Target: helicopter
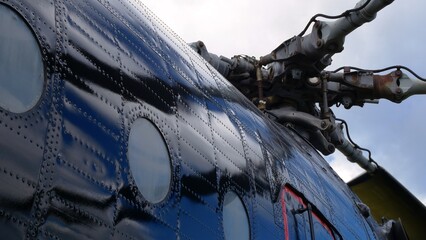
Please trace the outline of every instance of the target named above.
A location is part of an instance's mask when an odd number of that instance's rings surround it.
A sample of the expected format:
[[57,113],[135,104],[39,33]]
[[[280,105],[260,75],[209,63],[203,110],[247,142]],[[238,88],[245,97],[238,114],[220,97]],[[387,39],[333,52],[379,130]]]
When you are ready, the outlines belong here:
[[[321,135],[332,140],[331,130],[335,124],[332,112],[324,111],[335,98],[328,97],[324,81],[343,83],[353,71],[323,73],[318,61],[303,56],[289,64],[290,58],[275,59],[288,51],[286,47],[308,35],[301,34],[298,39],[284,42],[262,61],[248,57],[234,58],[249,68],[248,75],[243,71],[244,80],[248,78],[248,91],[244,91],[246,81],[230,82],[205,59],[205,46],[199,42],[189,45],[164,24],[140,1],[38,1],[0,0],[1,54],[0,141],[0,227],[3,237],[10,239],[310,239],[407,239],[407,233],[398,219],[376,222],[369,209],[335,172],[319,153],[322,149],[313,139],[311,129],[317,127],[318,118]],[[301,79],[314,83],[308,91],[324,93],[307,100],[322,101],[321,118],[313,113],[292,110],[298,121],[289,121],[286,114],[275,113],[265,98],[275,96],[266,90],[268,82],[254,85],[251,79],[253,68],[259,81],[278,78],[285,85],[285,77],[291,76],[295,81],[301,69]],[[367,0],[345,13],[356,19],[360,12],[377,12],[393,1]],[[358,161],[374,177],[385,171],[374,160]],[[398,67],[391,77],[393,82],[414,82]],[[374,80],[373,73],[360,69],[362,81]],[[360,150],[350,142],[349,149]],[[419,213],[424,212],[424,206],[417,209]]]

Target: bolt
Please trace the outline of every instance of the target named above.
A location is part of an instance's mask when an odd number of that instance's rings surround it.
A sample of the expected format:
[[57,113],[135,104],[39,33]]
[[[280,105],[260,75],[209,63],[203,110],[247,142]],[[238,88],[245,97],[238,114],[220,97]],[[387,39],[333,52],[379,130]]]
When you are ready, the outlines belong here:
[[400,95],[401,93],[402,95],[402,89],[401,88],[397,88],[396,90],[396,94]]
[[320,82],[318,78],[309,78],[308,81],[309,84],[315,86],[320,84]]
[[315,21],[314,28],[319,28],[321,25],[321,23],[317,21],[316,23]]
[[316,44],[318,48],[321,48],[323,45],[323,40],[319,39],[320,40],[317,40]]
[[400,70],[396,70],[395,73],[396,76],[399,77],[403,74],[402,73]]
[[324,128],[328,127],[327,126],[327,123],[324,121],[321,122],[321,127]]

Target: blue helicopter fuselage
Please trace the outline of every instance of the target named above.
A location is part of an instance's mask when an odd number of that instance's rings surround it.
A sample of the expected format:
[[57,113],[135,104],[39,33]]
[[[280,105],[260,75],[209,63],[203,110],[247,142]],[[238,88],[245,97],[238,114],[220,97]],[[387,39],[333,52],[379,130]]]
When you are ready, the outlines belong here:
[[[38,42],[42,58],[44,76],[43,91],[36,105],[27,111],[18,114],[0,107],[0,231],[5,238],[78,239],[90,238],[101,239],[221,239],[233,234],[232,213],[223,213],[230,196],[240,199],[246,223],[249,239],[308,239],[312,232],[319,239],[376,239],[372,223],[363,217],[356,204],[358,199],[318,153],[295,132],[270,120],[139,1],[67,1],[53,0],[35,1],[1,0],[0,4],[14,12],[28,25]],[[157,168],[137,169],[129,159],[129,149],[136,144],[155,140],[151,135],[132,133],[132,128],[139,119],[144,119],[153,125],[164,141],[170,165],[166,189],[150,198],[137,182],[139,171],[155,179]]]

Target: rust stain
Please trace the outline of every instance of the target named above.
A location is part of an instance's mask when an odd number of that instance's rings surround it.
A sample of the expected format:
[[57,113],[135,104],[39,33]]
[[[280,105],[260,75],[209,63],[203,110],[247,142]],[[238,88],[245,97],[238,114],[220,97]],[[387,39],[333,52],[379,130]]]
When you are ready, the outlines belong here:
[[378,97],[382,97],[390,100],[393,101],[395,100],[395,94],[393,90],[397,88],[396,81],[395,81],[397,77],[394,72],[393,72],[386,75],[374,75],[373,80],[374,78],[374,89],[375,93]]

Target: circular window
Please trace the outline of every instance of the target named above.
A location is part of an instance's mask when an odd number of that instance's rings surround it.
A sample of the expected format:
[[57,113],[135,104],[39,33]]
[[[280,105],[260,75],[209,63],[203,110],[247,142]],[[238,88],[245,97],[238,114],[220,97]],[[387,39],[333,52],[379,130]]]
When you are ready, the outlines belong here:
[[168,150],[164,140],[159,130],[148,119],[141,118],[134,122],[131,128],[129,137],[128,156],[130,166],[130,170],[138,188],[144,198],[151,203],[159,203],[166,197],[169,191],[171,182],[171,163]]
[[247,214],[244,206],[241,200],[234,192],[231,191],[226,194],[224,198],[223,213],[223,224],[225,239],[232,240],[237,239],[248,240],[250,235],[249,224]]
[[7,6],[0,4],[0,107],[15,113],[22,113],[28,111],[36,105],[42,94],[44,82],[44,70],[41,52],[37,41],[34,35],[28,26],[18,14]]

